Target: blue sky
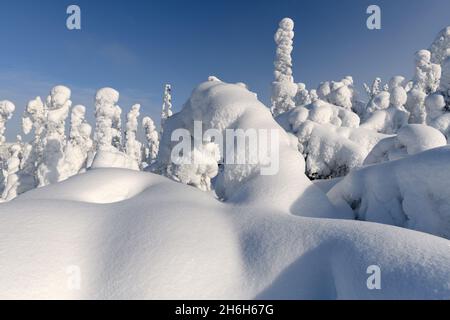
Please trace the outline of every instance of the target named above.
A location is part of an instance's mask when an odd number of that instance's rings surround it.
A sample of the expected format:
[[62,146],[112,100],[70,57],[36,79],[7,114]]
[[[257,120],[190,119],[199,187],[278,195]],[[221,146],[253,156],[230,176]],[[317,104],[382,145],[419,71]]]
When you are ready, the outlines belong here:
[[[450,0],[392,0],[388,1],[344,0],[309,1],[299,0],[190,0],[130,0],[126,1],[88,0],[73,1],[57,0],[0,0],[0,36],[2,49],[0,53],[0,99],[9,99],[16,103],[17,110],[14,118],[9,124],[8,137],[14,137],[17,132],[21,114],[27,101],[38,95],[45,97],[53,85],[62,84],[71,87],[73,104],[85,104],[91,117],[93,112],[93,95],[97,89],[107,86],[115,87],[121,94],[121,105],[126,112],[133,103],[142,103],[142,113],[158,118],[164,82],[173,85],[173,99],[175,110],[180,109],[194,87],[212,74],[228,82],[245,82],[267,105],[269,101],[275,47],[273,37],[279,20],[287,16],[296,22],[293,57],[295,82],[306,82],[308,87],[315,87],[323,80],[337,80],[346,75],[352,75],[358,87],[379,75],[385,80],[398,73],[410,78],[413,72],[413,55],[415,51],[428,47],[440,29],[450,24]],[[66,27],[66,9],[71,3],[81,6],[82,30],[70,32]],[[382,29],[373,31],[366,28],[366,8],[371,4],[378,4],[382,11]]]

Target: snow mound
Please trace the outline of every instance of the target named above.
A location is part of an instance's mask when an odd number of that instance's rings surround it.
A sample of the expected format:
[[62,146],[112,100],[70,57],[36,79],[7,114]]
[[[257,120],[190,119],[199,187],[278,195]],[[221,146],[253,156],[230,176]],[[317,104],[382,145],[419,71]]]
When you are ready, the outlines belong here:
[[113,147],[109,148],[105,148],[105,147],[96,152],[96,153],[92,163],[91,168],[121,168],[135,170],[139,170],[139,166],[136,160],[127,155],[126,153],[119,151]]
[[[448,240],[409,230],[366,222],[307,218],[278,213],[263,206],[221,203],[209,194],[149,173],[117,169],[97,169],[71,178],[67,181],[29,192],[0,207],[0,298],[63,299],[400,299],[450,299],[450,253]],[[101,196],[99,190],[116,190],[131,188],[135,188],[126,201],[106,204],[88,203]],[[381,269],[382,290],[369,290],[367,286],[368,268],[374,264]],[[103,200],[117,200],[117,196],[105,195]]]
[[396,136],[386,138],[380,141],[372,150],[367,157],[364,162],[365,165],[387,161],[391,161],[403,158],[408,155],[412,155],[431,149],[447,145],[446,138],[440,131],[429,126],[417,124],[411,124],[402,127]]
[[450,147],[444,146],[416,154],[399,160],[366,167],[362,169],[353,171],[341,181],[334,186],[327,194],[332,202],[341,209],[353,214],[359,220],[371,221],[398,226],[421,231],[444,237],[450,239],[450,172],[449,168],[450,158]]
[[[338,212],[333,212],[332,207],[322,192],[308,180],[304,173],[305,164],[303,159],[292,146],[290,137],[274,120],[268,108],[259,101],[254,93],[239,85],[226,83],[217,79],[202,83],[193,92],[190,98],[179,113],[175,114],[166,120],[158,157],[158,165],[164,171],[172,166],[172,151],[178,141],[171,141],[172,133],[176,130],[182,128],[187,130],[194,140],[195,130],[201,130],[202,137],[212,128],[219,130],[220,139],[226,140],[226,131],[239,129],[241,132],[256,131],[256,141],[259,147],[263,142],[260,132],[266,137],[273,133],[278,137],[278,141],[269,139],[270,150],[273,146],[273,163],[266,163],[259,157],[252,158],[253,154],[251,150],[246,150],[250,155],[251,160],[241,164],[221,153],[219,162],[224,163],[215,180],[214,188],[219,197],[228,202],[235,202],[259,205],[263,204],[277,211],[290,212],[297,215],[321,217],[339,217]],[[265,168],[274,169],[273,174],[261,174]],[[187,176],[189,181],[196,181],[183,170],[183,176]],[[201,122],[201,128],[196,129],[195,122]],[[198,166],[191,166],[198,173]],[[248,142],[244,147],[250,149]],[[199,142],[206,145],[209,141]],[[208,167],[212,167],[208,161]]]

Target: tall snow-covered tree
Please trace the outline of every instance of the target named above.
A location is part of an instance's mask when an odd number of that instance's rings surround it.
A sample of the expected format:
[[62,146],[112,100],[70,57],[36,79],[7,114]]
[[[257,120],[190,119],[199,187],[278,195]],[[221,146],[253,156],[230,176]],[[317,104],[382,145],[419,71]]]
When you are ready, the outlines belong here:
[[77,174],[86,168],[87,164],[87,158],[89,153],[92,149],[93,143],[91,136],[92,128],[85,119],[86,108],[81,105],[77,105],[72,108],[71,115],[71,122],[69,134],[69,139],[65,148],[64,155],[64,163],[65,167],[60,180],[63,180]]
[[143,150],[144,155],[143,156],[143,161],[145,162],[144,167],[152,164],[156,159],[158,154],[159,148],[159,135],[157,130],[152,119],[147,116],[142,119],[142,124],[144,131],[146,139],[146,144]]
[[275,35],[274,39],[277,46],[276,53],[276,58],[274,64],[275,69],[274,74],[275,79],[272,84],[271,110],[274,117],[295,107],[294,97],[297,93],[298,88],[294,81],[292,71],[292,61],[291,54],[293,49],[294,27],[293,19],[285,18],[279,23],[279,27]]
[[172,89],[170,84],[166,84],[164,90],[163,103],[161,113],[161,135],[162,135],[164,124],[167,119],[168,118],[172,116],[172,99],[171,95]]
[[6,123],[12,116],[15,109],[15,106],[11,101],[5,100],[4,101],[0,101],[0,145],[4,143],[6,139],[5,138],[4,134],[6,129]]
[[37,170],[37,177],[39,182],[39,186],[43,186],[60,181],[61,177],[63,176],[64,164],[64,149],[66,144],[65,127],[65,122],[72,104],[70,99],[71,93],[70,89],[60,85],[53,88],[47,98],[45,103],[47,112],[43,142],[44,148],[42,155],[42,160],[39,164]]
[[125,142],[125,150],[128,156],[136,162],[138,167],[141,163],[141,152],[142,144],[138,141],[137,137],[138,123],[138,118],[140,114],[140,105],[136,104],[131,107],[131,109],[127,115],[127,119],[125,137],[126,141]]
[[95,110],[96,124],[94,138],[95,150],[111,150],[113,147],[120,151],[120,136],[121,138],[120,122],[121,108],[117,105],[119,98],[119,92],[111,88],[103,88],[97,91],[95,99]]

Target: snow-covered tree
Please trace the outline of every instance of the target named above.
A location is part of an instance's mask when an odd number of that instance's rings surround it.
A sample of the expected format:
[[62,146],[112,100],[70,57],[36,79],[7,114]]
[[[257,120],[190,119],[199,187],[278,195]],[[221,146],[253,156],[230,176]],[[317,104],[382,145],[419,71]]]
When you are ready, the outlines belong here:
[[450,26],[448,26],[441,30],[430,47],[431,57],[431,62],[433,63],[442,65],[442,64],[450,54]]
[[355,96],[355,91],[353,87],[353,79],[351,76],[347,76],[340,81],[326,81],[321,83],[317,89],[318,98],[322,100],[343,108],[350,110],[352,107]]
[[69,88],[60,85],[53,88],[47,98],[45,103],[47,112],[43,142],[44,148],[41,161],[38,166],[37,171],[37,177],[39,182],[39,186],[43,186],[60,181],[61,177],[64,176],[64,149],[66,144],[65,127],[65,122],[68,115],[72,103],[70,100],[71,92]]
[[138,118],[140,114],[140,105],[136,104],[131,107],[131,109],[127,115],[127,119],[125,137],[126,141],[125,142],[125,150],[128,156],[135,161],[139,166],[141,162],[141,151],[142,145],[137,139],[138,122]]
[[273,115],[276,116],[295,107],[294,97],[297,93],[298,86],[294,82],[292,71],[292,62],[291,53],[293,49],[294,27],[293,19],[285,18],[279,23],[279,27],[274,38],[277,46],[276,53],[276,58],[274,64],[275,68],[274,75],[275,79],[272,85],[272,95],[271,100],[272,104],[271,109]]
[[449,54],[447,58],[443,61],[442,66],[442,74],[438,91],[444,98],[446,105],[445,107],[447,111],[450,111],[450,51]]
[[109,150],[113,147],[120,151],[120,145],[121,135],[120,124],[121,108],[117,105],[119,98],[119,92],[111,88],[103,88],[97,91],[95,99],[95,110],[96,124],[94,137],[95,149],[96,151],[104,149],[105,150]]
[[369,99],[373,99],[377,94],[381,92],[381,79],[378,77],[374,79],[370,88],[365,82],[363,85],[366,93]]
[[9,153],[9,157],[5,162],[3,166],[4,187],[1,199],[5,201],[8,201],[14,198],[18,195],[17,189],[18,185],[18,173],[20,169],[21,161],[20,159],[21,147],[19,143],[13,143],[8,149]]
[[170,117],[172,116],[172,99],[171,95],[172,89],[170,84],[166,84],[164,88],[163,103],[161,113],[161,134],[162,134],[165,121]]
[[4,134],[6,129],[6,123],[12,116],[15,109],[15,105],[10,101],[6,100],[2,101],[0,101],[0,144],[2,144],[5,142],[5,138]]
[[294,99],[296,107],[297,106],[304,106],[309,104],[312,102],[310,94],[306,88],[306,85],[303,83],[297,83],[297,88],[298,86],[297,92]]
[[64,155],[64,170],[61,176],[61,181],[80,172],[87,167],[87,158],[90,151],[92,150],[93,142],[91,138],[92,127],[86,122],[85,118],[86,108],[81,105],[77,105],[72,108],[71,115],[71,122],[69,135],[69,139],[65,148]]
[[422,90],[427,94],[429,94],[436,91],[438,88],[441,75],[441,66],[437,64],[431,63],[431,55],[430,51],[426,50],[419,50],[415,56],[415,63],[416,63],[414,79],[413,78],[414,83],[413,88]]
[[146,145],[143,150],[144,150],[143,161],[145,162],[144,167],[152,164],[156,159],[158,154],[159,148],[159,137],[158,132],[156,128],[152,119],[147,116],[142,119],[142,124],[144,131],[146,139]]

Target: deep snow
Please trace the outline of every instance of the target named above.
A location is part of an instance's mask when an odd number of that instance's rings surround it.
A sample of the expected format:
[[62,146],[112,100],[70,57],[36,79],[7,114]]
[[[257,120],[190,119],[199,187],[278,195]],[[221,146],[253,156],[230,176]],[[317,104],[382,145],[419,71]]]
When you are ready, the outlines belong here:
[[[256,206],[222,203],[205,193],[154,174],[121,169],[95,169],[60,183],[31,191],[0,207],[0,298],[56,298],[60,299],[103,298],[135,299],[140,298],[200,299],[223,298],[234,299],[267,298],[306,299],[387,298],[450,298],[450,241],[419,232],[383,225],[357,221],[305,218]],[[368,290],[366,268],[371,265],[381,266],[382,290]],[[69,275],[67,269],[77,265],[81,272],[81,290],[70,290],[67,285]]]

